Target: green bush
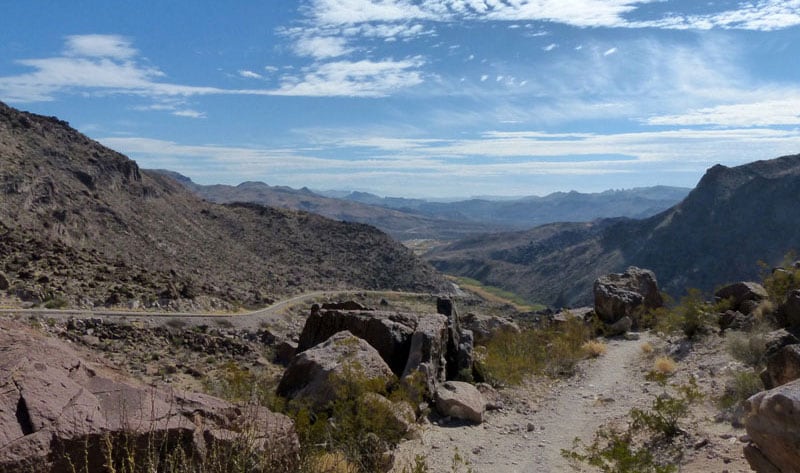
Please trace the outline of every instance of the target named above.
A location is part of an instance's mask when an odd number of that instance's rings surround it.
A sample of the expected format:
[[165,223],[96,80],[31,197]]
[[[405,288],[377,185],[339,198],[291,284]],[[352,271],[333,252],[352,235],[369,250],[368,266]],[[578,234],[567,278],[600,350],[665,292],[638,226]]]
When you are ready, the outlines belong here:
[[763,363],[766,350],[766,334],[769,329],[767,326],[761,325],[754,327],[750,332],[731,331],[726,334],[725,347],[727,352],[735,359],[750,366],[757,367]]
[[750,370],[738,372],[733,374],[726,384],[725,392],[718,401],[719,407],[723,409],[731,409],[758,392],[764,390],[764,386],[762,381],[757,372]]
[[707,332],[707,327],[716,322],[716,315],[723,307],[706,303],[700,290],[692,288],[688,290],[687,295],[682,298],[680,303],[670,308],[660,308],[652,313],[656,330],[668,334],[680,331],[689,339],[693,339]]
[[793,290],[800,289],[800,268],[794,268],[794,262],[797,257],[795,251],[791,251],[784,256],[778,270],[773,271],[766,263],[762,262],[759,263],[762,269],[762,283],[769,295],[771,301],[778,305],[785,302],[787,295]]

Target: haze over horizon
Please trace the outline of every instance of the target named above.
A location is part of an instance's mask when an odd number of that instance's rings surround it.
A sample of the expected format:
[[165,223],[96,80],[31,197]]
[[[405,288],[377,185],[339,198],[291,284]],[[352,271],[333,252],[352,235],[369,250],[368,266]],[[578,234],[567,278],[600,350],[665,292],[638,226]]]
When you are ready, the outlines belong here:
[[244,2],[187,1],[153,2],[84,1],[79,3],[32,1],[5,4],[0,35],[0,99],[15,107],[68,120],[77,129],[138,161],[142,167],[173,169],[201,184],[257,182],[301,188],[369,191],[384,196],[456,198],[478,195],[521,196],[573,190],[590,192],[657,185],[693,187],[708,167],[718,163],[730,166],[800,152],[800,64],[792,47],[800,41],[800,1],[580,0],[319,0]]

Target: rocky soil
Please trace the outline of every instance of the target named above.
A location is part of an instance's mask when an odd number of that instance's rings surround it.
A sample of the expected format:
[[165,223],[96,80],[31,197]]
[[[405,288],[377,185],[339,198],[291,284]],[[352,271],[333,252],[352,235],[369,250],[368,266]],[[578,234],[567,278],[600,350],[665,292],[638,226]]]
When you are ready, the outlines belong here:
[[[609,425],[621,425],[628,420],[628,413],[633,407],[646,408],[663,390],[658,384],[644,378],[651,369],[657,352],[684,356],[678,363],[678,370],[670,382],[680,384],[695,376],[707,399],[692,409],[691,417],[681,424],[689,434],[678,441],[684,445],[680,472],[751,472],[742,454],[744,428],[734,428],[721,414],[714,400],[722,395],[727,374],[738,365],[724,352],[722,339],[714,334],[690,349],[644,332],[640,340],[617,339],[608,341],[608,352],[598,358],[584,361],[574,377],[565,380],[533,379],[520,386],[500,390],[489,396],[494,409],[488,411],[483,425],[471,425],[434,417],[420,429],[420,438],[400,445],[400,465],[410,464],[417,454],[425,455],[432,471],[452,471],[455,453],[464,459],[459,471],[510,473],[570,471],[571,464],[561,456],[561,450],[572,448],[575,436],[589,443],[597,430]],[[642,345],[650,343],[657,350],[647,355],[642,349]],[[584,465],[578,465],[576,471],[591,471]]]

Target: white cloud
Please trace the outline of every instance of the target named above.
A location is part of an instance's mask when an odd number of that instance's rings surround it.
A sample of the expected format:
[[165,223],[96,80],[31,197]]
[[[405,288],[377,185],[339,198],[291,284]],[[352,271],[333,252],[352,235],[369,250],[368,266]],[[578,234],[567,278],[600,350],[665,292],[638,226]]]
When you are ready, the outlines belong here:
[[793,98],[789,96],[778,99],[766,100],[757,102],[722,105],[692,110],[685,113],[651,117],[645,121],[650,125],[689,126],[707,125],[720,126],[745,127],[777,126],[800,125],[800,96],[795,90]]
[[480,81],[483,82],[487,81],[489,79],[489,75],[485,74],[484,74],[480,76]]
[[66,43],[65,54],[69,56],[90,57],[104,57],[118,59],[127,59],[137,55],[138,53],[131,45],[130,41],[120,36],[116,35],[89,34],[87,35],[74,35],[66,37]]
[[[87,37],[72,36],[67,39],[68,53],[59,57],[17,60],[19,64],[33,68],[32,72],[11,76],[0,77],[0,99],[12,102],[32,102],[53,100],[57,94],[68,93],[127,94],[162,100],[169,97],[184,97],[202,95],[288,95],[381,97],[392,92],[417,85],[423,81],[420,69],[423,63],[420,57],[398,61],[391,60],[375,61],[341,61],[314,65],[301,77],[284,77],[280,89],[230,89],[163,82],[165,74],[157,68],[141,64],[129,44],[115,36],[87,35]],[[257,78],[261,75],[245,69],[238,73],[244,77]]]
[[549,52],[555,49],[558,45],[556,43],[552,43],[542,48],[544,51]]
[[329,96],[345,96],[380,97],[388,95],[392,92],[401,89],[415,86],[423,82],[422,74],[417,70],[424,64],[420,58],[413,58],[400,61],[389,60],[377,61],[364,60],[360,61],[342,61],[326,63],[306,71],[302,77],[290,76],[283,78],[283,82],[279,90],[272,92],[276,95]]
[[171,113],[173,115],[181,117],[194,118],[206,118],[206,113],[197,111],[189,109],[183,110],[177,110]]
[[347,40],[341,37],[327,36],[303,36],[298,39],[295,44],[295,50],[298,55],[312,57],[316,59],[325,59],[337,57],[345,55],[351,52],[351,48],[347,47]]
[[604,57],[605,56],[608,56],[616,53],[617,52],[617,48],[616,47],[612,47],[603,52]]
[[245,78],[260,79],[264,77],[255,72],[248,70],[239,70],[238,73],[241,76]]

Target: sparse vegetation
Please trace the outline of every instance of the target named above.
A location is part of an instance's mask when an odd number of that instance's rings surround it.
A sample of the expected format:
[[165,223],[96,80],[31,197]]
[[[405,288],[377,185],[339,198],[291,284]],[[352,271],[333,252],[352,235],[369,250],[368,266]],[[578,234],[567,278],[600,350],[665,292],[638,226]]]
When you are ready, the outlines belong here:
[[465,277],[452,278],[463,289],[475,293],[480,297],[491,302],[511,304],[517,311],[526,312],[540,310],[546,308],[544,305],[531,303],[520,296],[511,292],[497,287],[486,285],[477,280]]
[[734,407],[760,391],[764,390],[763,382],[756,372],[752,370],[747,370],[733,373],[726,384],[725,392],[718,400],[719,407],[723,409],[729,409]]
[[785,301],[788,294],[793,290],[800,288],[800,268],[796,267],[794,263],[797,259],[797,252],[791,251],[784,256],[782,261],[778,268],[772,268],[763,262],[759,262],[761,269],[763,285],[770,297],[770,299],[775,305],[779,305]]
[[672,439],[684,432],[679,423],[688,415],[691,405],[703,398],[693,378],[689,384],[679,386],[673,394],[665,392],[654,399],[648,410],[632,409],[629,414],[631,420],[624,429],[616,427],[604,427],[597,431],[592,442],[588,445],[576,438],[571,450],[562,450],[561,455],[577,464],[582,463],[598,468],[604,473],[667,473],[679,471],[675,461],[681,457],[681,446],[674,443]]
[[586,356],[584,346],[590,337],[590,329],[580,320],[572,319],[558,326],[539,329],[527,328],[518,333],[511,331],[502,331],[495,334],[485,347],[478,349],[479,359],[479,373],[489,382],[496,385],[505,385],[518,384],[527,376],[534,374],[543,374],[551,376],[560,376],[573,374],[576,363]]
[[665,307],[655,310],[651,315],[655,330],[666,334],[670,334],[681,331],[688,339],[694,339],[707,332],[709,326],[715,322],[715,316],[719,311],[724,309],[723,306],[716,306],[705,302],[702,293],[697,289],[689,289],[687,295],[682,298],[679,304],[669,307]]
[[726,334],[725,347],[727,352],[735,359],[750,366],[756,367],[763,363],[766,350],[766,334],[768,329],[765,325],[760,325],[747,332],[737,331],[732,331]]
[[607,345],[601,341],[595,340],[591,340],[586,342],[582,346],[582,348],[587,355],[594,358],[598,357],[606,353],[607,349]]
[[654,362],[653,369],[654,373],[666,376],[670,376],[675,372],[677,368],[677,364],[672,358],[665,356],[659,356]]

